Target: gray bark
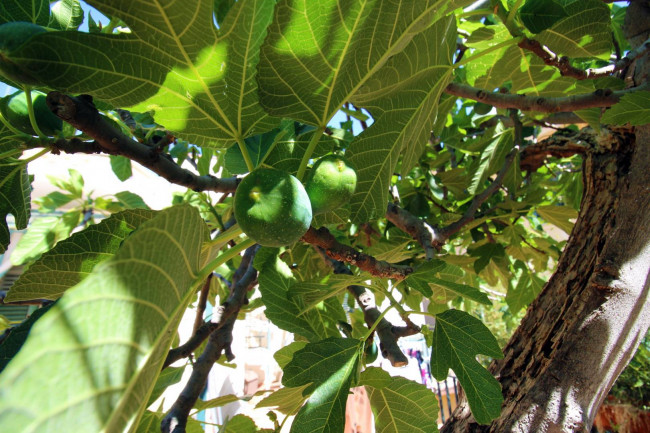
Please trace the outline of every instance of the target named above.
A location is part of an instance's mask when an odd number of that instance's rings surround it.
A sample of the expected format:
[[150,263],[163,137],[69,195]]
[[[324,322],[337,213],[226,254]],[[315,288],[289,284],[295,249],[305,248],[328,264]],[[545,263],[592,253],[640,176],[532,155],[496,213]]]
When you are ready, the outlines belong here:
[[[490,368],[502,385],[504,400],[501,416],[489,426],[479,426],[472,417],[465,400],[443,427],[442,432],[589,432],[598,408],[621,371],[629,362],[650,324],[650,124],[640,127],[616,130],[599,136],[584,161],[584,194],[578,219],[554,274],[536,300],[531,304],[520,326],[504,349],[504,359],[493,362]],[[629,8],[626,29],[633,47],[650,36],[650,2],[632,2]],[[637,85],[648,80],[648,55],[638,61],[633,79]]]

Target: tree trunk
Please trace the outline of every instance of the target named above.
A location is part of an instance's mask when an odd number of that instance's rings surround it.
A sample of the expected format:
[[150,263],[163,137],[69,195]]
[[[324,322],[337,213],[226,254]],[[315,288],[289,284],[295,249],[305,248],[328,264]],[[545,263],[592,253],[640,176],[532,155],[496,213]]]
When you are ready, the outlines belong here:
[[[584,159],[584,194],[578,219],[555,272],[538,297],[529,307],[525,317],[504,350],[504,359],[493,362],[490,368],[502,385],[504,400],[501,416],[489,426],[478,425],[472,417],[465,399],[443,427],[442,432],[589,432],[598,408],[621,371],[627,365],[650,326],[650,124],[627,130],[616,130],[598,135]],[[645,1],[630,3],[625,28],[633,47],[646,40],[650,32],[650,4]],[[648,80],[648,53],[637,61],[634,79],[637,85]]]

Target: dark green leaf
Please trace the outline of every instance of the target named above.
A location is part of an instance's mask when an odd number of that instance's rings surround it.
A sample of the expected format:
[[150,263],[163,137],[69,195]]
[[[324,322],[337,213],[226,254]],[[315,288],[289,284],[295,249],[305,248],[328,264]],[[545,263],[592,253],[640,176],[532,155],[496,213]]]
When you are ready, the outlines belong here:
[[362,346],[362,342],[355,339],[329,338],[318,342],[309,344],[294,354],[293,360],[285,367],[282,382],[284,386],[295,387],[313,383],[307,390],[311,395],[307,402],[298,413],[292,424],[291,433],[337,432],[343,430],[345,423],[345,407],[350,386],[356,372]]
[[0,4],[0,24],[13,21],[19,21],[30,22],[44,26],[48,25],[50,13],[50,6],[48,0],[3,0]]
[[464,312],[457,310],[448,310],[436,316],[436,324],[434,329],[431,362],[432,375],[439,381],[447,378],[449,367],[453,370],[465,392],[473,415],[479,424],[486,424],[500,415],[502,401],[501,388],[498,381],[483,367],[475,359],[476,355],[482,354],[496,358],[503,358],[502,353],[495,338],[481,321]]
[[32,327],[36,321],[40,317],[51,308],[54,303],[52,303],[33,312],[27,319],[10,331],[9,336],[0,343],[0,374],[22,347]]
[[561,1],[551,0],[528,0],[520,10],[520,16],[523,23],[531,32],[538,33],[550,27],[558,21],[566,17],[568,13],[563,6]]
[[30,197],[31,191],[29,178],[25,166],[16,166],[2,165],[0,168],[0,253],[5,253],[10,240],[9,228],[5,219],[10,212],[14,217],[14,223],[17,229],[26,229],[30,216]]

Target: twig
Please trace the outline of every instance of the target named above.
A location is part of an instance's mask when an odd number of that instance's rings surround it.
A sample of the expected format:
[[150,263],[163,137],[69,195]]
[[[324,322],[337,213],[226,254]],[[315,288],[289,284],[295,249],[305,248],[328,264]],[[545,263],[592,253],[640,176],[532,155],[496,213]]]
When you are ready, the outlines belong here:
[[[237,177],[220,179],[210,175],[200,176],[180,167],[168,156],[157,151],[157,149],[138,142],[125,135],[100,114],[94,105],[90,96],[84,95],[77,97],[68,96],[58,92],[50,92],[46,99],[49,108],[56,115],[95,140],[92,145],[92,153],[97,153],[100,147],[102,152],[114,155],[121,155],[139,163],[171,182],[197,191],[234,192],[239,182]],[[66,150],[62,142],[60,149],[66,151],[80,148],[79,143],[70,141]]]
[[492,92],[459,83],[451,83],[445,88],[445,92],[452,95],[482,102],[498,108],[515,108],[525,111],[534,111],[552,113],[564,111],[572,111],[596,107],[609,107],[619,102],[621,97],[625,94],[647,89],[647,85],[640,86],[624,90],[613,91],[609,89],[600,89],[588,94],[575,95],[564,97],[547,97],[500,93]]
[[609,76],[618,71],[624,70],[637,58],[643,55],[646,51],[650,50],[650,39],[634,49],[628,52],[625,56],[614,63],[604,67],[598,68],[590,68],[585,70],[574,67],[570,64],[570,60],[566,57],[560,57],[551,51],[548,47],[544,46],[535,40],[525,38],[517,44],[523,49],[529,50],[542,59],[546,65],[555,67],[560,71],[561,75],[571,77],[579,80],[592,79]]
[[398,265],[378,260],[371,256],[358,251],[349,246],[339,243],[326,227],[315,229],[311,226],[301,239],[305,242],[324,249],[327,255],[336,260],[352,264],[373,275],[385,278],[392,278],[401,280],[413,272],[413,268],[409,266]]
[[195,316],[195,320],[192,335],[196,334],[196,333],[204,322],[203,317],[206,308],[208,295],[209,295],[211,282],[214,275],[214,273],[209,275],[201,289],[196,311]]
[[194,365],[192,373],[185,387],[181,392],[170,410],[161,422],[161,432],[166,433],[185,433],[185,429],[190,412],[207,381],[208,375],[214,363],[224,354],[229,361],[235,358],[231,350],[232,332],[239,310],[246,300],[246,292],[256,284],[257,272],[252,265],[254,257],[259,247],[255,245],[247,249],[238,268],[233,277],[231,294],[228,299],[219,309],[218,317],[219,327],[211,333],[204,351],[198,358]]
[[503,165],[490,185],[480,194],[474,197],[466,211],[460,219],[441,229],[438,236],[434,241],[434,246],[439,248],[453,235],[459,231],[463,227],[473,221],[476,217],[476,213],[480,206],[499,189],[502,181],[515,158],[519,147],[515,147],[506,157]]
[[[399,347],[397,343],[398,338],[405,336],[412,335],[420,332],[420,328],[409,321],[406,327],[392,325],[387,319],[381,318],[375,329],[375,331],[380,341],[380,349],[383,357],[388,360],[395,367],[402,367],[408,364],[408,360]],[[364,287],[356,285],[351,285],[346,288],[354,296],[364,315],[364,319],[368,328],[372,327],[382,314],[377,307],[371,293],[367,291]],[[331,258],[327,256],[326,251],[321,248],[316,248],[320,255],[333,270],[334,274],[341,274],[352,275],[352,273],[343,262]]]

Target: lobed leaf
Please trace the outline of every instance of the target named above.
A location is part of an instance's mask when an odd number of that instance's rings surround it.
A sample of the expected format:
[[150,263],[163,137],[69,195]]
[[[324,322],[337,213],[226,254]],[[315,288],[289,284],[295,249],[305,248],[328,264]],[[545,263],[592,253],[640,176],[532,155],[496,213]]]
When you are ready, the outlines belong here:
[[502,353],[495,338],[481,321],[464,312],[452,309],[437,315],[433,336],[433,342],[431,360],[431,370],[434,377],[440,381],[447,378],[449,368],[453,369],[466,394],[473,416],[479,424],[486,424],[499,416],[503,399],[499,383],[475,358],[479,353],[496,358],[503,358]]
[[[178,206],[162,211],[155,217],[143,224],[125,241],[115,256],[95,268],[94,273],[65,294],[32,328],[23,348],[0,375],[0,423],[5,430],[15,432],[106,431],[135,431],[157,378],[174,333],[187,306],[194,295],[200,263],[201,246],[208,238],[208,230],[195,209],[188,206]],[[62,375],[59,370],[62,365],[75,374]]]
[[435,19],[445,14],[448,2],[440,0],[427,0],[406,3],[398,1],[360,0],[330,0],[316,1],[300,0],[296,1],[282,0],[277,5],[267,39],[262,46],[259,67],[260,99],[266,110],[273,115],[287,117],[324,128],[344,103],[350,99],[362,85],[394,55],[403,49],[415,35],[429,26]]

